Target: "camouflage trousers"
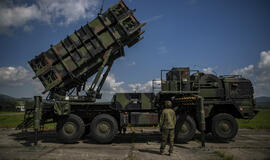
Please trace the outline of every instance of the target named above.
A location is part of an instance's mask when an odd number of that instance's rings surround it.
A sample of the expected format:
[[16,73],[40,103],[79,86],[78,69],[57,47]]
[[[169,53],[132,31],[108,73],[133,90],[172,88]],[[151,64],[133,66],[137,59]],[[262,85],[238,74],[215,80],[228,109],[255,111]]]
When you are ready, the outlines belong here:
[[161,134],[162,132],[161,144],[160,148],[160,152],[164,152],[164,150],[168,140],[169,140],[169,153],[172,153],[173,151],[174,140],[174,136],[175,132],[174,129],[162,129]]

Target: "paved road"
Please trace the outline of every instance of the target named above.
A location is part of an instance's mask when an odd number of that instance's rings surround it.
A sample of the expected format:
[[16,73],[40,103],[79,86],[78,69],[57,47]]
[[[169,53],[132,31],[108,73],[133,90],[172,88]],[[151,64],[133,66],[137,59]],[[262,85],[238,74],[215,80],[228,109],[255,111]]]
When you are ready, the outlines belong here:
[[114,140],[112,144],[96,144],[94,141],[87,139],[82,140],[75,144],[63,144],[58,142],[54,131],[47,131],[40,138],[40,145],[36,147],[33,147],[31,141],[34,135],[30,133],[26,134],[21,134],[20,132],[13,129],[6,129],[2,128],[0,131],[0,160],[11,159],[59,159],[61,160],[80,159],[119,160],[141,160],[145,159],[154,160],[179,159],[184,160],[197,160],[222,159],[231,158],[239,160],[265,160],[270,159],[270,130],[258,130],[240,129],[238,134],[234,141],[228,142],[229,143],[215,141],[210,135],[207,138],[206,148],[202,149],[200,141],[196,139],[186,144],[175,144],[173,156],[163,155],[159,155],[159,142],[160,136],[158,130],[154,129],[137,129],[135,133],[129,133],[124,136],[119,136]]

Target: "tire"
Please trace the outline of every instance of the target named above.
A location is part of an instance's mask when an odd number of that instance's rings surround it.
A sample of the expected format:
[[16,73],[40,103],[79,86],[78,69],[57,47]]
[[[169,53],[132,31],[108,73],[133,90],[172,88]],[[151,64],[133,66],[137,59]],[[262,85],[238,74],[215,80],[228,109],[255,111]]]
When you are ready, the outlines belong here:
[[78,116],[74,114],[70,114],[69,116],[65,118],[58,121],[56,129],[58,138],[63,142],[66,143],[74,143],[79,140],[82,136],[85,130],[85,126],[83,120]]
[[196,124],[194,120],[191,116],[187,116],[185,120],[181,124],[181,120],[178,120],[176,126],[175,130],[176,132],[175,137],[175,141],[178,143],[185,143],[191,140],[194,136],[196,132]]
[[115,118],[108,114],[100,114],[93,119],[91,123],[91,135],[92,139],[93,139],[99,143],[110,143],[118,132],[118,126],[117,122]]
[[230,140],[235,137],[238,131],[238,125],[236,121],[232,115],[225,113],[220,113],[216,115],[215,115],[212,120],[212,134],[217,138],[220,140],[226,140],[224,141]]

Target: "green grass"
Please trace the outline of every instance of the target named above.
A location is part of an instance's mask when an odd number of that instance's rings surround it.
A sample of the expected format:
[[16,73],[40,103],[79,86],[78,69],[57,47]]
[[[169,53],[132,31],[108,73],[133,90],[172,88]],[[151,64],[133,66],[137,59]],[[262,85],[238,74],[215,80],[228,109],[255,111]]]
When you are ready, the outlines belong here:
[[45,130],[54,129],[56,128],[56,123],[51,123],[49,124],[45,124],[44,128]]
[[22,114],[23,116],[24,112],[12,112],[4,111],[0,111],[0,115],[5,114],[19,114],[17,115]]
[[[24,117],[24,112],[0,112],[0,128],[13,128],[20,124],[23,121]],[[43,127],[46,129],[53,129],[57,126],[56,125],[55,123],[50,123],[52,124],[47,124]]]
[[[18,124],[22,122],[24,116],[23,112],[22,114],[18,114],[15,112],[0,112],[0,125],[1,128],[5,128],[16,127]],[[1,115],[2,114],[8,114],[6,115]]]
[[239,128],[243,128],[258,129],[270,129],[270,109],[263,109],[251,120],[237,119],[239,126]]

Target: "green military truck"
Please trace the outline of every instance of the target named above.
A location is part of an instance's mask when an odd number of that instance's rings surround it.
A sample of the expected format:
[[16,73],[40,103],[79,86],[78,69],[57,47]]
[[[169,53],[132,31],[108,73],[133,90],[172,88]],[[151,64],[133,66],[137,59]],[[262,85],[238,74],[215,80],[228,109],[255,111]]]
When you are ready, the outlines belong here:
[[[167,100],[172,101],[174,109],[177,115],[176,134],[176,142],[187,142],[193,138],[197,129],[202,133],[211,132],[218,138],[225,140],[232,139],[237,133],[238,126],[234,118],[243,118],[250,119],[256,114],[253,96],[253,88],[250,81],[239,76],[224,76],[218,77],[214,75],[193,71],[188,68],[173,68],[170,70],[161,70],[160,89],[158,92],[154,92],[157,87],[153,85],[153,93],[116,93],[113,97],[111,102],[95,102],[103,96],[100,92],[105,81],[115,60],[124,55],[124,46],[131,47],[143,38],[141,35],[145,32],[140,29],[146,24],[141,24],[132,13],[136,10],[130,10],[122,0],[103,13],[98,15],[97,18],[87,24],[55,45],[51,45],[50,49],[33,58],[29,63],[35,74],[34,78],[38,78],[42,83],[45,89],[43,93],[49,92],[45,101],[41,97],[35,96],[35,101],[33,106],[26,108],[24,120],[17,128],[24,129],[31,127],[35,128],[36,136],[46,123],[57,123],[56,131],[59,139],[65,143],[73,143],[85,135],[90,135],[90,137],[100,143],[108,143],[112,141],[114,137],[122,131],[125,131],[127,126],[158,126],[159,118],[160,114],[164,107],[163,103]],[[91,86],[86,90],[86,83],[88,78],[94,76]]]
[[195,71],[195,73],[191,74],[189,68],[173,68],[167,72],[165,81],[161,80],[161,92],[159,93],[159,97],[175,97],[174,100],[176,107],[179,99],[180,101],[179,109],[184,107],[187,111],[189,117],[190,116],[188,124],[193,134],[189,134],[194,136],[196,125],[200,123],[196,118],[196,114],[198,114],[195,109],[191,109],[192,103],[182,104],[182,98],[177,98],[177,93],[182,92],[197,92],[196,94],[201,97],[203,97],[204,113],[206,125],[206,130],[204,131],[208,133],[210,132],[219,139],[225,140],[229,140],[235,137],[237,133],[238,129],[238,125],[235,118],[246,119],[250,119],[254,117],[257,113],[255,109],[255,102],[253,96],[254,92],[251,81],[240,76],[236,75],[217,76],[212,74],[206,74],[201,72]]

